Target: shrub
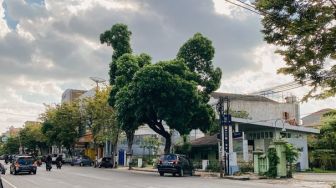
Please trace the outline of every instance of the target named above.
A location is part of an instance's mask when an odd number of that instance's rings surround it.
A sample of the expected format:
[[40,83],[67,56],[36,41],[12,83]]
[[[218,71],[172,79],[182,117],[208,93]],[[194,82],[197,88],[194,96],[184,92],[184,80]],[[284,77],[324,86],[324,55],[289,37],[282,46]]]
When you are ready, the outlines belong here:
[[219,172],[220,170],[219,162],[217,161],[209,161],[209,165],[207,167],[207,171],[215,172]]

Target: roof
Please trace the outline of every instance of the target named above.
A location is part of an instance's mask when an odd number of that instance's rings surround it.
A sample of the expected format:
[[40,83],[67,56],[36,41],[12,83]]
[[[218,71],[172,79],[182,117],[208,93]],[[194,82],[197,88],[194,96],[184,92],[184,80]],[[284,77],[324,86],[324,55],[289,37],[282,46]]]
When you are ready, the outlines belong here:
[[259,95],[252,95],[242,94],[224,93],[218,92],[214,92],[210,95],[214,98],[224,97],[228,97],[231,101],[234,100],[251,101],[257,101],[266,102],[279,103],[275,101],[263,96]]
[[215,135],[208,136],[208,135],[194,140],[190,142],[191,146],[193,147],[197,147],[210,146],[217,145],[218,141],[216,133]]
[[321,119],[323,115],[333,110],[334,109],[328,108],[324,109],[322,109],[313,113],[302,118],[303,124],[303,126],[308,127],[316,127],[320,125],[321,123]]

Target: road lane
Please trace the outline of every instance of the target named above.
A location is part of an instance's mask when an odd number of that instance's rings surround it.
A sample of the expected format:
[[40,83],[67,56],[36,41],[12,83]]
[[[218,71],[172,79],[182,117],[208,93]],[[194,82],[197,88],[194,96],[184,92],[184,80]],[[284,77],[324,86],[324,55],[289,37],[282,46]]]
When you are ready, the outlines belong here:
[[[274,185],[252,181],[236,181],[224,179],[193,177],[175,177],[169,176],[161,177],[156,173],[132,172],[124,170],[108,169],[103,169],[88,167],[73,167],[64,165],[61,170],[56,169],[54,166],[51,172],[47,172],[44,167],[39,167],[36,175],[10,175],[8,169],[6,175],[2,176],[5,180],[9,182],[12,186],[4,181],[4,187],[7,188],[106,188],[110,187],[123,188],[210,188],[224,187],[237,188],[264,188],[268,187],[277,188],[283,187],[283,185]],[[286,187],[297,187],[299,186],[294,186],[286,185]]]

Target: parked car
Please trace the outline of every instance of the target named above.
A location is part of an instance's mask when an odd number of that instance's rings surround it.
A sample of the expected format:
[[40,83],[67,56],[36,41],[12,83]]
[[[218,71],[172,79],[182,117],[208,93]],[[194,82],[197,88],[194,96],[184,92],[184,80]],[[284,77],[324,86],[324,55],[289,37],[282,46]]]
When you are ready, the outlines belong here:
[[105,168],[113,168],[113,162],[111,157],[103,157],[100,161],[99,159],[97,166],[100,168],[104,167]]
[[93,161],[87,156],[78,156],[74,158],[71,163],[71,166],[77,165],[82,166],[91,166],[93,165]]
[[171,173],[174,177],[177,173],[179,176],[183,176],[186,174],[192,176],[194,170],[192,162],[184,155],[174,154],[166,154],[161,156],[157,166],[160,176],[164,176],[165,173]]
[[34,162],[34,158],[31,156],[17,156],[13,159],[13,163],[11,163],[10,168],[10,173],[15,175],[19,173],[24,172],[29,173],[36,174],[37,168],[36,162],[35,164]]

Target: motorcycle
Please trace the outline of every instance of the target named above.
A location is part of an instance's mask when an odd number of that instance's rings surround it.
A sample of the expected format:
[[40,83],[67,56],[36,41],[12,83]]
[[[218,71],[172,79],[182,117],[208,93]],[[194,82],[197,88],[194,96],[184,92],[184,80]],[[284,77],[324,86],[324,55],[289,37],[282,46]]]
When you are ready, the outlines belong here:
[[56,164],[57,169],[61,169],[62,165],[62,162],[60,161],[59,160]]
[[49,163],[46,163],[46,169],[47,171],[51,171],[52,167],[51,162],[47,162]]

